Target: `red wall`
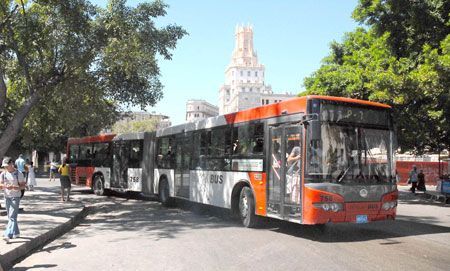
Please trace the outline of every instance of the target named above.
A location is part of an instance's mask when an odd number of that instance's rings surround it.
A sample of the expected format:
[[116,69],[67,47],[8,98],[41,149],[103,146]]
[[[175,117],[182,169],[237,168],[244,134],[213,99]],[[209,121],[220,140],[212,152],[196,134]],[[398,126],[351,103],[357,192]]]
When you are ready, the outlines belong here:
[[[436,183],[439,179],[439,162],[430,162],[408,161],[396,161],[396,169],[400,176],[401,180],[400,185],[406,185],[407,180],[409,177],[409,173],[411,170],[413,165],[417,166],[418,171],[423,170],[425,177],[425,185],[436,185]],[[446,173],[448,167],[448,162],[441,162],[441,172],[444,168]]]

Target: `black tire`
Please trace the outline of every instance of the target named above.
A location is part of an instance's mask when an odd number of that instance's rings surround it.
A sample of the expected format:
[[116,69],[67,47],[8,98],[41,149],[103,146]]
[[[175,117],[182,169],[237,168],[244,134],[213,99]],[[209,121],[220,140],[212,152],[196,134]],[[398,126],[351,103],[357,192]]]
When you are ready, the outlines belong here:
[[107,194],[106,193],[104,186],[104,180],[102,176],[100,175],[96,175],[94,178],[93,182],[92,189],[95,195],[99,196],[103,196]]
[[174,200],[171,196],[170,198],[170,191],[168,182],[166,179],[162,179],[160,182],[159,187],[159,199],[163,206],[168,207],[173,206],[174,204]]
[[243,225],[248,228],[255,227],[257,223],[257,217],[255,211],[256,209],[255,204],[255,200],[252,192],[250,188],[248,187],[243,187],[240,194],[239,201],[239,213],[240,219]]

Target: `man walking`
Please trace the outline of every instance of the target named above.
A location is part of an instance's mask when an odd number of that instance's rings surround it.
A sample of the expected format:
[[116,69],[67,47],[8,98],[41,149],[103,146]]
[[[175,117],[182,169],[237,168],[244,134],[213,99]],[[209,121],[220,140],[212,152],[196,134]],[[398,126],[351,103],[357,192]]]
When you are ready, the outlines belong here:
[[413,165],[409,175],[410,176],[410,180],[412,185],[411,190],[413,194],[415,194],[415,190],[417,186],[418,178],[418,173],[416,165]]
[[5,201],[6,209],[8,217],[8,222],[3,239],[7,244],[11,238],[16,238],[20,237],[20,233],[17,219],[19,210],[20,198],[21,194],[20,190],[25,188],[25,184],[24,175],[20,171],[15,169],[13,160],[9,157],[5,157],[2,162],[2,166],[6,170],[0,174],[0,189],[4,189]]
[[[25,159],[23,158],[23,154],[20,154],[18,159],[16,159],[15,164],[16,167],[18,171],[19,171],[23,174],[24,178],[27,174],[28,168],[27,168]],[[21,189],[21,199],[24,195],[25,191],[25,186],[22,191]]]

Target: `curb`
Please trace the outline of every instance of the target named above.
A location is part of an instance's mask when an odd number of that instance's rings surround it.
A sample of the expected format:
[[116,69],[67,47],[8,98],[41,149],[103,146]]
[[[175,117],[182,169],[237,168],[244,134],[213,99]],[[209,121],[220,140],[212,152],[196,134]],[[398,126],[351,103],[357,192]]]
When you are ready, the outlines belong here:
[[424,195],[425,198],[428,199],[437,201],[442,202],[444,202],[444,204],[446,200],[446,196],[444,194],[440,193],[431,193],[425,192]]
[[83,206],[83,208],[78,214],[71,218],[66,222],[38,236],[8,252],[0,256],[0,271],[7,270],[11,269],[20,259],[27,255],[32,251],[40,247],[48,242],[53,240],[61,236],[66,233],[79,224],[79,222],[89,214],[91,208],[89,207]]

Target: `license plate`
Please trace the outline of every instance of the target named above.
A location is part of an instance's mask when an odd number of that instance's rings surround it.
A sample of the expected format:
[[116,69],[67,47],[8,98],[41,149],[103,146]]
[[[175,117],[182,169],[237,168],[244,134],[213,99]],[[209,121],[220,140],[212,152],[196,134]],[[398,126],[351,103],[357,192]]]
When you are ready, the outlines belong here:
[[366,223],[368,222],[367,217],[367,215],[359,215],[357,216],[356,217],[356,223]]

